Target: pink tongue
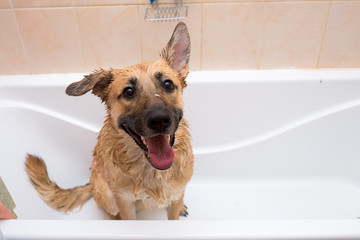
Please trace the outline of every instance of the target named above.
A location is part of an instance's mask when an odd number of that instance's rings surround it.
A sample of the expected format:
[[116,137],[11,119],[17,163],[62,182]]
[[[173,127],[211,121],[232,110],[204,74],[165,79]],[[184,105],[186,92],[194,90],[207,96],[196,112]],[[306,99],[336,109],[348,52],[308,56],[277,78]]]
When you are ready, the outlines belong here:
[[147,143],[148,147],[148,155],[153,165],[157,168],[161,170],[164,170],[170,168],[173,162],[174,158],[174,150],[171,148],[167,135],[156,135],[158,136],[150,137],[146,137],[145,139]]

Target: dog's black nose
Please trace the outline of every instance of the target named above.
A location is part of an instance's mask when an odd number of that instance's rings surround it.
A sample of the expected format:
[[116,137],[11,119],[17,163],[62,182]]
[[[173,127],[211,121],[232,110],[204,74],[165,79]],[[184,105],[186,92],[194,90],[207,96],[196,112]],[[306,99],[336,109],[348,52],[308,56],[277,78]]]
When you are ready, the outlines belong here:
[[170,113],[169,110],[165,109],[157,109],[150,111],[147,115],[146,123],[149,128],[158,132],[161,132],[165,130],[170,126],[172,122],[172,118]]

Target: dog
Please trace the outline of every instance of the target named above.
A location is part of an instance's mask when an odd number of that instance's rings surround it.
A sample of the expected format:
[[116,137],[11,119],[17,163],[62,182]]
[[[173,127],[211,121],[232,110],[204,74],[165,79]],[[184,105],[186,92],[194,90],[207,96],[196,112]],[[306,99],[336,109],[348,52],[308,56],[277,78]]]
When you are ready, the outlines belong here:
[[184,104],[182,94],[184,89],[187,85],[186,80],[189,70],[188,66],[190,54],[190,38],[186,25],[181,21],[175,28],[170,40],[160,54],[160,59],[154,62],[137,64],[123,69],[97,70],[86,76],[80,81],[71,84],[66,88],[66,93],[71,96],[80,96],[91,90],[106,105],[107,117],[99,134],[97,143],[93,151],[93,159],[90,180],[88,184],[70,189],[63,189],[54,182],[50,180],[45,163],[40,157],[28,154],[25,162],[26,170],[32,184],[42,198],[50,207],[66,213],[82,206],[89,199],[93,197],[97,204],[108,213],[111,219],[131,220],[136,219],[136,212],[143,209],[152,211],[166,208],[168,220],[178,220],[180,216],[188,216],[187,208],[184,204],[184,196],[185,188],[193,173],[193,155],[188,124],[183,117]]

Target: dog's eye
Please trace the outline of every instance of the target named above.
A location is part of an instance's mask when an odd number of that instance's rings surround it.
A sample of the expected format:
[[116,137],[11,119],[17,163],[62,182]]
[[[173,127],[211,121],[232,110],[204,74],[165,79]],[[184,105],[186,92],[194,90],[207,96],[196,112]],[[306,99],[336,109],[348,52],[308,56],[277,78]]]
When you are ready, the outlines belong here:
[[165,80],[163,84],[165,90],[169,92],[172,92],[173,91],[175,87],[172,81],[168,79],[169,80]]
[[131,87],[126,87],[123,91],[122,95],[126,98],[128,98],[128,99],[134,96],[135,92],[135,90]]

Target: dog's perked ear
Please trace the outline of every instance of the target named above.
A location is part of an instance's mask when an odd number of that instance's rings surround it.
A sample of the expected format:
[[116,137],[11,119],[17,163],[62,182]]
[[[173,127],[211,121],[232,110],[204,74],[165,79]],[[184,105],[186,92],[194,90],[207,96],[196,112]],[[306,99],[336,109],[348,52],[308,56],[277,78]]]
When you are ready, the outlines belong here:
[[183,81],[183,87],[187,86],[186,85],[185,79],[189,71],[188,66],[190,55],[190,36],[188,30],[184,22],[179,22],[175,28],[171,38],[165,48],[162,50],[161,57],[165,59],[170,66],[180,75]]
[[113,78],[111,71],[108,71],[101,69],[85,76],[84,77],[81,81],[75,82],[69,85],[66,90],[66,94],[70,95],[71,96],[80,96],[91,90],[92,90],[92,93],[98,96],[104,101],[105,99],[105,91],[104,91],[111,82],[112,82]]

